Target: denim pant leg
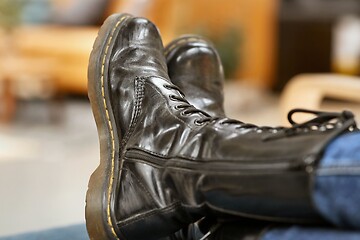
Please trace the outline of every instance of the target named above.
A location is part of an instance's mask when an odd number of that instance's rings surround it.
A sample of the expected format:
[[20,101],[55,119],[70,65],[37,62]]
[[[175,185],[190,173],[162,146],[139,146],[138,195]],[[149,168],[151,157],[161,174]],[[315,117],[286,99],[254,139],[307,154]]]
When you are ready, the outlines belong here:
[[67,239],[72,240],[88,240],[89,238],[86,229],[85,224],[75,224],[77,225],[73,225],[65,227],[60,227],[46,230],[26,233],[21,234],[17,235],[0,237],[0,240],[25,240],[23,239],[30,240],[63,240]]
[[317,240],[321,239],[326,240],[356,240],[360,239],[360,231],[358,232],[346,230],[337,229],[321,228],[314,228],[299,226],[288,226],[290,227],[273,228],[268,230],[262,234],[261,240]]
[[[354,231],[342,229],[338,229],[330,226],[307,226],[279,224],[266,222],[255,221],[243,219],[235,220],[234,221],[221,223],[212,233],[207,240],[243,240],[247,239],[268,240],[360,240],[360,231]],[[198,240],[201,238],[194,238]]]
[[334,224],[340,227],[345,227],[349,228],[360,229],[360,132],[355,132],[344,135],[336,139],[328,145],[314,177],[313,200],[315,206],[322,216]]

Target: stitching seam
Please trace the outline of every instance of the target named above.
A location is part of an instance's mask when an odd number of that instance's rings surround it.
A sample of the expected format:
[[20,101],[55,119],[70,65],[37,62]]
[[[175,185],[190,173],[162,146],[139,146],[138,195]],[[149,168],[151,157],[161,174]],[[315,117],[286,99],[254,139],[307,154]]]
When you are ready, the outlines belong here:
[[135,82],[135,103],[133,115],[130,124],[129,129],[123,139],[121,147],[124,148],[126,144],[126,143],[135,129],[139,116],[141,112],[141,109],[144,96],[144,79],[142,78],[136,77]]
[[111,173],[109,181],[109,185],[107,195],[108,200],[107,202],[106,211],[107,219],[107,223],[110,228],[111,232],[117,240],[118,239],[119,239],[116,233],[113,225],[111,219],[110,200],[111,194],[111,190],[113,186],[113,182],[115,155],[115,145],[114,132],[112,124],[110,120],[110,118],[107,104],[105,96],[104,77],[104,72],[106,59],[108,52],[114,33],[120,24],[127,16],[124,16],[118,20],[113,28],[107,43],[105,47],[104,56],[103,54],[101,69],[101,79],[100,77],[101,85],[101,92],[103,99],[103,104],[105,109],[106,117],[111,137]]
[[[157,153],[148,149],[143,148],[139,147],[132,147],[127,149],[127,151],[135,150],[142,151],[149,154],[169,159],[189,160],[194,161],[202,161],[198,159],[199,158],[188,156],[180,157],[168,155]],[[246,159],[240,158],[241,161],[251,162],[256,161],[270,160],[277,161],[292,160],[296,160],[303,161],[300,159],[305,159],[308,155],[303,156],[298,156],[281,157],[273,158],[258,158]],[[214,160],[205,158],[202,162],[206,163],[211,162],[224,162],[224,160]],[[231,162],[235,162],[239,160],[239,158],[235,159],[229,159],[225,161]]]
[[360,174],[360,167],[358,166],[345,166],[341,167],[339,166],[337,167],[328,167],[322,168],[322,167],[318,169],[317,168],[316,175],[321,176],[328,176],[345,175],[351,175],[351,176]]
[[150,192],[146,189],[144,185],[130,169],[128,168],[123,167],[121,170],[121,171],[125,171],[129,173],[129,175],[131,175],[136,182],[140,185],[142,189],[145,193],[151,200],[152,204],[156,207],[156,204],[153,198],[152,197]]
[[159,213],[168,213],[175,209],[179,208],[177,207],[182,207],[181,203],[179,202],[175,202],[166,207],[157,209],[154,209],[148,212],[143,213],[137,216],[134,216],[133,218],[122,221],[117,222],[117,225],[126,226],[142,220],[146,218],[150,217]]

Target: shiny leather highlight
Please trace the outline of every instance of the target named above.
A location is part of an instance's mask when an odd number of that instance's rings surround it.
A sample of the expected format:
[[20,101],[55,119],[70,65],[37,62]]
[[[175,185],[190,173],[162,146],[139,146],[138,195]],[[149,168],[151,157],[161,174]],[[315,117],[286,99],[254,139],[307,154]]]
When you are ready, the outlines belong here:
[[184,92],[189,103],[215,117],[224,117],[224,98],[223,94],[224,76],[223,69],[219,55],[213,45],[207,39],[194,35],[189,35],[177,39],[170,43],[165,49],[166,58],[168,66],[168,73],[172,82]]

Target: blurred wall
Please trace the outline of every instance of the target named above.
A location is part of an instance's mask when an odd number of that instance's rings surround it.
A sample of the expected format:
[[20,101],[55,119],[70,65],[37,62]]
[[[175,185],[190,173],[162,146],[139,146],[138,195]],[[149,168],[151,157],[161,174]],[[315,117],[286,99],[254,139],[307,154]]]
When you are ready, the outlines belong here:
[[163,38],[165,44],[181,34],[199,34],[204,35],[212,40],[218,49],[225,65],[225,69],[228,78],[235,79],[241,79],[253,85],[266,88],[271,87],[273,78],[276,40],[278,0],[229,0],[225,1],[211,0],[184,0],[180,1],[176,0],[142,0],[124,1],[114,0],[112,10],[114,12],[124,11],[138,15],[146,16],[157,24],[162,34]]

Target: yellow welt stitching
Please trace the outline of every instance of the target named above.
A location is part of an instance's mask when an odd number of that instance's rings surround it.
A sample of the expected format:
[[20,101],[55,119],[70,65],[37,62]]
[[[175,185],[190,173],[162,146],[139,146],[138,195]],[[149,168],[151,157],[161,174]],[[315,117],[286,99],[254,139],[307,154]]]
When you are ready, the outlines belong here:
[[[113,139],[114,136],[112,130],[111,132],[111,136]],[[112,129],[112,128],[111,127],[111,129]]]
[[117,239],[119,239],[115,232],[111,219],[110,203],[111,191],[113,184],[114,179],[113,178],[114,172],[115,150],[115,142],[113,129],[108,110],[107,103],[105,98],[104,81],[104,72],[106,59],[109,47],[113,37],[113,35],[115,31],[119,25],[126,17],[127,16],[123,16],[115,25],[108,40],[103,57],[102,61],[101,72],[101,79],[100,77],[101,85],[101,93],[103,98],[103,102],[106,113],[106,117],[108,122],[108,126],[110,130],[112,146],[111,165],[111,176],[109,180],[109,186],[107,196],[108,199],[107,204],[106,215],[107,213],[107,222],[110,228],[112,233],[115,237]]

